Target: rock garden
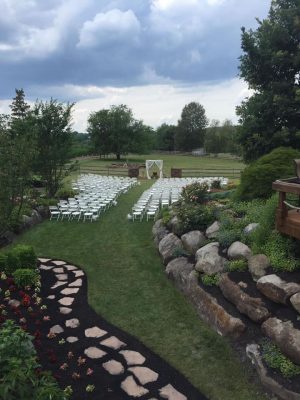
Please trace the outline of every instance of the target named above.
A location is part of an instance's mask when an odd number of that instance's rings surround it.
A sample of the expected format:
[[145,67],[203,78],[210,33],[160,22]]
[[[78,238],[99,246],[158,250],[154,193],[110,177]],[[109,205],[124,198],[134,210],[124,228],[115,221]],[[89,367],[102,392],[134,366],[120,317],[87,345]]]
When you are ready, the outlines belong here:
[[167,276],[195,307],[199,316],[221,335],[227,336],[242,359],[249,358],[257,371],[264,386],[281,399],[300,399],[300,279],[297,241],[281,236],[275,229],[275,211],[278,201],[276,195],[265,201],[239,202],[221,198],[220,194],[210,194],[206,185],[192,184],[183,189],[181,200],[170,209],[163,209],[153,227],[154,240],[162,259]]

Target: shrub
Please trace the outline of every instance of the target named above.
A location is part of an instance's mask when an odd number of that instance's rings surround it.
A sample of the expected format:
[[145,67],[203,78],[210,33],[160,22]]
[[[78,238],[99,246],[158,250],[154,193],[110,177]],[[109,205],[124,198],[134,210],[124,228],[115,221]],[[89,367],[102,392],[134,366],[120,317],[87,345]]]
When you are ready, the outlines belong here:
[[232,243],[241,239],[241,231],[238,229],[232,229],[230,230],[220,230],[217,234],[217,239],[222,247],[225,248],[229,247]]
[[221,181],[220,179],[216,179],[212,181],[211,185],[211,189],[221,189]]
[[50,207],[48,206],[53,206],[57,205],[57,199],[53,198],[43,198],[41,197],[37,199],[36,204],[38,206],[45,206]]
[[181,195],[183,199],[186,203],[195,203],[202,204],[206,201],[209,187],[206,183],[203,183],[195,182],[183,188],[182,191]]
[[174,210],[180,222],[181,229],[183,233],[194,230],[205,230],[214,220],[214,214],[213,209],[204,205],[198,204],[187,204],[183,202],[179,202],[174,206]]
[[7,267],[6,269],[7,265],[7,255],[3,253],[0,253],[0,271],[6,271]]
[[248,265],[246,260],[240,259],[241,260],[236,260],[230,261],[228,262],[227,267],[228,271],[232,272],[236,271],[241,272],[243,272],[247,270]]
[[219,283],[220,278],[218,274],[210,275],[204,274],[201,276],[201,280],[203,284],[203,285],[208,286],[217,286]]
[[2,324],[0,331],[0,368],[1,372],[0,385],[1,400],[14,400],[16,399],[29,400],[33,399],[38,400],[64,400],[66,397],[52,377],[48,374],[43,372],[41,376],[36,375],[36,371],[40,366],[36,360],[36,353],[32,341],[33,338],[16,325],[13,321],[9,320]]
[[290,238],[282,236],[279,232],[273,231],[266,241],[265,245],[262,248],[265,253],[269,258],[272,266],[275,271],[287,271],[291,272],[299,267],[299,263],[293,258],[292,251],[292,241]]
[[240,200],[251,200],[257,198],[269,198],[272,194],[272,182],[277,179],[290,177],[295,175],[294,170],[294,165],[293,160],[298,158],[300,158],[300,151],[290,148],[285,148],[281,147],[274,150],[270,153],[262,157],[244,169],[241,178],[241,182],[235,193],[235,199]]
[[17,269],[21,267],[20,260],[16,253],[12,250],[7,253],[7,261],[5,271],[7,274],[11,274]]
[[300,374],[300,366],[296,365],[283,354],[277,346],[268,340],[263,340],[261,344],[262,350],[262,356],[267,365],[271,368],[280,371],[283,376],[287,378],[291,378]]
[[16,285],[20,287],[33,286],[35,285],[37,281],[39,276],[37,272],[35,270],[31,269],[17,269],[17,270],[13,272],[13,275]]
[[12,251],[13,252],[14,252],[16,256],[19,260],[20,267],[23,268],[36,268],[37,264],[37,257],[32,246],[24,245],[16,245]]
[[77,192],[71,189],[65,188],[61,188],[56,192],[55,197],[58,199],[66,199],[74,197],[77,193]]

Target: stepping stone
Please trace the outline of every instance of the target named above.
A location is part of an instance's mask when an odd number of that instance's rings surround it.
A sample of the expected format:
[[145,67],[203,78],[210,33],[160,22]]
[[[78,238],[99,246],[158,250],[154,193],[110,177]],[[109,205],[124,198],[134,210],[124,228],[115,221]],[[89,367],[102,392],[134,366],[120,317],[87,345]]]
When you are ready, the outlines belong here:
[[66,341],[70,343],[74,343],[78,341],[79,340],[78,337],[70,336],[71,337],[67,337],[66,340]]
[[123,365],[119,362],[115,360],[109,360],[109,361],[103,364],[102,363],[103,368],[107,371],[112,375],[119,375],[123,373],[124,373],[124,369]]
[[88,337],[95,338],[99,338],[108,333],[107,332],[97,327],[93,327],[85,330],[85,336]]
[[168,385],[159,390],[159,392],[160,396],[164,399],[173,400],[187,400],[187,397],[183,395],[183,394],[179,392],[170,384],[168,384]]
[[133,373],[140,383],[143,385],[147,384],[151,382],[155,382],[158,378],[159,375],[157,373],[150,369],[146,367],[132,367],[128,369],[128,370]]
[[55,334],[59,334],[65,331],[64,330],[60,325],[56,325],[54,326],[51,328],[50,327],[50,332]]
[[73,271],[73,273],[74,273],[76,278],[82,276],[84,276],[84,272],[82,271]]
[[69,306],[72,305],[72,304],[74,300],[74,298],[70,297],[65,297],[63,298],[58,301],[61,305],[65,306]]
[[77,318],[73,318],[73,319],[68,320],[67,319],[65,323],[66,327],[71,328],[75,328],[79,327],[80,323],[78,319]]
[[56,284],[51,287],[51,289],[55,289],[60,286],[64,285],[68,283],[67,281],[57,281]]
[[74,288],[72,289],[66,288],[62,290],[61,293],[61,294],[66,295],[76,294],[79,290],[79,288]]
[[70,265],[65,265],[64,267],[69,271],[77,270],[77,267]]
[[107,353],[96,347],[90,347],[86,349],[85,348],[84,354],[88,357],[92,359],[97,359],[101,358],[107,354]]
[[116,350],[122,347],[126,346],[126,344],[118,339],[117,337],[113,336],[107,339],[103,340],[100,344],[106,346],[115,350]]
[[56,273],[61,274],[59,273],[64,273],[64,268],[58,267],[57,268],[53,268],[53,272]]
[[150,392],[145,388],[141,386],[137,385],[132,376],[128,376],[121,384],[121,388],[130,396],[138,398]]
[[46,298],[48,299],[52,299],[51,300],[55,299],[55,295],[50,295]]
[[128,366],[140,364],[143,364],[145,361],[146,360],[139,352],[127,350],[123,350],[118,353],[122,354],[126,361]]
[[68,275],[66,274],[56,274],[56,279],[57,277],[58,281],[63,281],[68,279]]
[[82,285],[82,279],[78,279],[67,286],[71,287],[81,287]]
[[50,259],[42,258],[38,258],[38,261],[42,263],[46,263],[50,261]]
[[72,309],[67,307],[60,307],[59,309],[61,314],[68,314],[72,312]]
[[58,260],[54,260],[56,261],[52,261],[52,263],[58,266],[65,265],[66,263],[66,262]]
[[38,268],[41,270],[47,270],[45,271],[50,270],[54,267],[50,266],[42,265]]
[[12,307],[19,307],[21,303],[21,302],[15,299],[12,299],[8,301],[8,305]]

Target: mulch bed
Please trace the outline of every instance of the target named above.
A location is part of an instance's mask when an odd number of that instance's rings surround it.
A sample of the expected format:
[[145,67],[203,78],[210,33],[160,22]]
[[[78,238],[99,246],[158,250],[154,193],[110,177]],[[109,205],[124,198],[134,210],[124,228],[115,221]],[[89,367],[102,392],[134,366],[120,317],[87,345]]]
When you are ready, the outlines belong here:
[[[199,285],[206,291],[213,296],[216,300],[227,312],[233,316],[241,319],[247,328],[246,332],[239,338],[231,342],[234,349],[237,353],[242,362],[246,362],[246,353],[245,351],[247,344],[254,343],[259,344],[265,337],[262,333],[260,325],[250,320],[247,316],[240,313],[235,306],[224,297],[218,286],[206,286],[199,282]],[[251,276],[250,272],[246,271],[247,272],[229,272],[229,278],[237,284],[241,282],[245,283],[247,286],[242,288],[243,291],[252,297],[257,297],[262,299],[273,316],[284,321],[291,321],[296,329],[300,329],[300,315],[290,306],[286,306],[282,304],[276,304],[261,294]],[[295,392],[300,393],[300,376],[289,379],[285,378],[277,371],[268,367],[268,365],[264,362],[266,368],[270,377],[275,380],[287,389]],[[300,275],[299,271],[294,273],[277,273],[275,274],[287,281],[300,283]],[[271,269],[267,272],[270,274],[275,273]]]
[[[63,297],[59,292],[68,286],[61,286],[55,289],[50,288],[58,281],[54,273],[50,270],[41,270],[41,292],[37,294],[42,298],[41,304],[36,304],[33,289],[21,290],[15,287],[13,280],[9,278],[0,281],[0,305],[8,314],[0,316],[0,326],[7,319],[13,320],[34,337],[34,344],[43,370],[49,370],[57,380],[59,385],[63,389],[70,385],[73,390],[72,400],[96,399],[115,400],[133,399],[121,387],[121,383],[129,376],[134,375],[129,371],[123,356],[119,354],[119,350],[130,350],[138,352],[144,356],[146,360],[142,366],[147,367],[159,374],[157,381],[143,385],[150,392],[138,398],[144,400],[154,398],[161,399],[158,390],[170,384],[190,400],[206,400],[205,396],[192,386],[184,376],[143,345],[140,341],[107,322],[90,307],[87,301],[87,280],[85,275],[80,277],[82,284],[79,291],[74,297],[71,314],[66,315],[60,314],[58,299]],[[101,365],[112,359],[118,361],[124,366],[124,373],[117,375],[111,375]],[[101,340],[114,336],[127,345],[117,351],[99,344]],[[83,353],[89,346],[96,346],[107,353],[100,359],[91,359]],[[85,337],[85,329],[96,326],[108,333],[99,339]],[[65,321],[76,317],[80,322],[80,326],[75,329],[66,327]],[[4,293],[9,289],[11,293],[10,298],[21,302],[20,306],[16,307],[9,305]],[[50,328],[59,324],[65,331],[56,335],[49,335]],[[70,336],[76,336],[79,340],[74,343],[69,343],[64,340]],[[95,385],[93,393],[86,391],[86,385]],[[56,267],[52,262],[48,261],[44,265]],[[46,299],[50,295],[56,295],[55,299]],[[142,384],[134,377],[136,384]],[[43,309],[42,305],[46,305],[47,309]],[[77,279],[73,277],[73,281]]]

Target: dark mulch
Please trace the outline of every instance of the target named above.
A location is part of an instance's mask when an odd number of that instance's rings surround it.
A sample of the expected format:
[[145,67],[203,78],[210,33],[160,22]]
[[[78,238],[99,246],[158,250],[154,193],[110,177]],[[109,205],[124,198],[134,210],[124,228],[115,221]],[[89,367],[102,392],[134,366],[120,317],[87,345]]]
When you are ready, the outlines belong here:
[[[240,359],[245,363],[246,355],[245,350],[248,343],[260,343],[265,337],[262,333],[260,325],[252,321],[245,315],[241,314],[233,304],[226,300],[218,286],[204,286],[200,280],[199,284],[202,288],[212,295],[216,300],[227,312],[235,317],[240,318],[247,327],[246,331],[239,339],[232,341],[232,346],[237,353]],[[229,276],[231,280],[237,283],[243,282],[246,283],[247,287],[241,289],[246,293],[252,297],[257,297],[262,299],[273,316],[285,321],[291,321],[296,329],[300,329],[300,319],[299,315],[290,305],[286,306],[281,304],[276,304],[261,294],[251,276],[250,272],[246,271],[247,272],[230,272]],[[264,364],[268,371],[268,375],[289,390],[300,393],[300,376],[289,379],[283,377],[280,373],[275,370],[270,368],[264,363]],[[300,283],[300,272],[295,272],[293,273],[276,273],[276,275],[289,282],[295,282]],[[270,269],[268,272],[271,274],[275,272]]]
[[[4,304],[8,314],[0,320],[0,324],[7,318],[14,320],[35,337],[34,342],[42,368],[51,371],[61,387],[72,386],[73,391],[72,400],[82,400],[89,399],[121,400],[132,399],[120,387],[121,383],[126,377],[131,375],[126,369],[126,364],[123,357],[116,351],[98,344],[109,336],[115,336],[128,345],[121,349],[139,351],[146,359],[144,366],[151,369],[159,374],[158,380],[144,386],[149,390],[148,394],[139,398],[143,400],[149,399],[154,397],[159,398],[159,389],[170,383],[190,400],[206,400],[205,396],[189,383],[185,377],[146,347],[140,341],[107,322],[90,307],[87,301],[87,279],[83,275],[83,285],[78,293],[74,296],[75,300],[71,307],[73,311],[67,315],[62,315],[59,311],[59,305],[56,300],[52,300],[45,298],[51,294],[57,294],[66,286],[61,286],[54,290],[49,289],[57,282],[52,271],[41,271],[42,288],[40,294],[43,304],[47,304],[47,309],[42,311],[39,305],[34,304],[32,297],[34,291],[30,290],[25,292],[30,296],[32,311],[22,304],[17,308],[10,307],[4,299],[4,293],[10,286],[12,290],[11,298],[22,301],[23,293],[13,287],[10,280],[1,280],[0,304]],[[118,376],[112,376],[102,367],[102,363],[112,359],[121,362],[125,368],[125,372]],[[92,360],[85,356],[84,350],[91,346],[96,346],[104,350],[108,354],[97,360]],[[99,339],[85,338],[84,329],[97,326],[109,333]],[[53,338],[47,338],[50,328],[57,324],[63,326],[66,331]],[[80,327],[75,329],[65,328],[65,321],[72,318],[78,318],[80,322]],[[65,339],[69,336],[75,336],[79,338],[78,342],[71,344],[67,343],[59,344],[61,338]],[[91,393],[86,392],[86,385],[95,385],[95,390]],[[85,358],[85,362],[81,364],[77,362],[79,357]],[[60,368],[65,362],[69,366],[64,370]],[[93,371],[92,375],[87,375],[88,368]],[[50,316],[50,321],[44,320],[44,316]],[[26,318],[26,323],[22,322],[22,318]],[[79,374],[75,378],[74,373]]]

